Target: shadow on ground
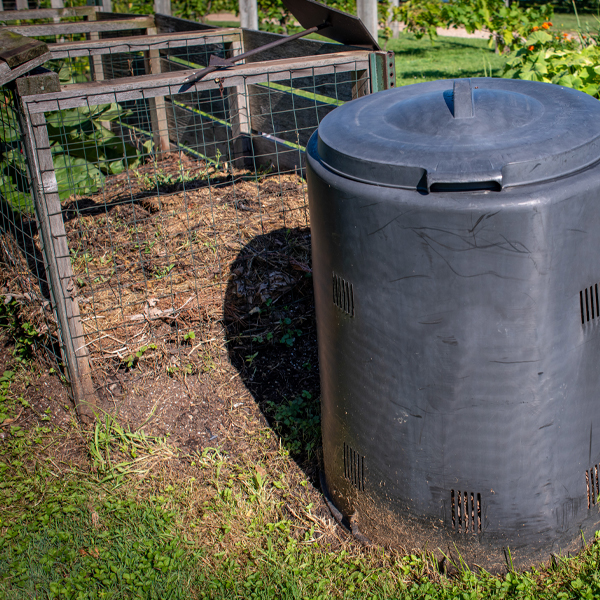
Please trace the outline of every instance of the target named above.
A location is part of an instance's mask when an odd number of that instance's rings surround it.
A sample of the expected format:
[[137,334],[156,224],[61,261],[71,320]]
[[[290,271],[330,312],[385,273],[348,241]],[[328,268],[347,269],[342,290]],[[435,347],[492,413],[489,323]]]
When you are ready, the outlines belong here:
[[253,238],[240,252],[231,267],[224,303],[224,314],[229,358],[269,423],[293,456],[311,479],[315,479],[318,462],[317,457],[320,446],[320,409],[316,325],[310,256],[310,229],[298,228],[294,229],[281,229]]

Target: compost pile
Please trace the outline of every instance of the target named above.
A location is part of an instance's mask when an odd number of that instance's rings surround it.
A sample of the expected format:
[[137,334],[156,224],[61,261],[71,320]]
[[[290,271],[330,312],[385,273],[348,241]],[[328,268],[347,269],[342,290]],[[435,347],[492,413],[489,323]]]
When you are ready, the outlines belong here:
[[[232,168],[228,164],[208,166],[174,152],[159,162],[149,163],[135,171],[127,171],[108,180],[102,191],[88,197],[71,199],[64,207],[65,223],[77,286],[79,304],[94,374],[107,374],[115,369],[146,365],[153,368],[190,369],[205,356],[208,344],[222,341],[222,316],[242,322],[246,316],[260,314],[261,306],[272,303],[295,286],[309,272],[309,242],[298,248],[295,239],[306,237],[308,220],[304,185],[297,174],[262,176]],[[241,268],[235,261],[246,246],[257,258],[249,268]]]

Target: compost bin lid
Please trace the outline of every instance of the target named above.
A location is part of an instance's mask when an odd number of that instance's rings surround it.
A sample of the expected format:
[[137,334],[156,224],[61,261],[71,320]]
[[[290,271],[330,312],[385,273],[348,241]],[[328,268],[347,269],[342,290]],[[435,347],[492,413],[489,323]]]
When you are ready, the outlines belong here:
[[496,189],[554,179],[577,171],[600,160],[600,102],[587,94],[555,85],[529,81],[489,78],[474,78],[429,82],[396,88],[361,98],[337,108],[325,117],[318,128],[318,154],[323,163],[333,171],[359,181],[410,189],[441,190]]

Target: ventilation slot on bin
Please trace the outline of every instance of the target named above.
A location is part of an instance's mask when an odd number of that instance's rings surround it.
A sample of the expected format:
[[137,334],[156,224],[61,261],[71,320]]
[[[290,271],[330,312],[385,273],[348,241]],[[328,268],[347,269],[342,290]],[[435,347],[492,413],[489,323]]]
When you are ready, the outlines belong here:
[[359,454],[346,444],[344,442],[344,475],[357,490],[364,491],[364,457]]
[[349,283],[334,273],[333,276],[333,301],[336,306],[350,316],[354,318],[354,304],[353,285]]
[[481,494],[477,494],[466,492],[451,490],[451,502],[452,528],[459,533],[478,533],[482,531],[482,517]]
[[586,478],[588,509],[600,502],[599,501],[600,488],[599,481],[599,465],[595,465],[587,471],[585,476]]
[[600,308],[598,288],[598,284],[596,284],[580,292],[580,302],[581,320],[582,324],[598,318],[600,318]]

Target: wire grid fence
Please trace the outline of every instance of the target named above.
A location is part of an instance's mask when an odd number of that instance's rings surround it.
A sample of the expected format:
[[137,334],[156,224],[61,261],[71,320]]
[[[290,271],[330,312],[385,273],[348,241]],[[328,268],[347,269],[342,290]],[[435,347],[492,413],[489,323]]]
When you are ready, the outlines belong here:
[[[216,77],[203,86],[182,86],[183,77],[171,72],[205,64],[215,48],[199,48],[190,43],[155,54],[135,53],[136,62],[160,60],[160,70],[176,87],[144,77],[115,81],[66,86],[63,93],[25,97],[23,120],[33,132],[32,180],[38,184],[38,216],[65,228],[51,238],[66,237],[66,250],[45,249],[35,220],[25,167],[22,135],[18,133],[15,96],[6,89],[3,128],[15,127],[14,141],[4,147],[3,160],[11,174],[2,180],[3,252],[10,274],[10,293],[17,285],[27,320],[33,324],[49,357],[60,364],[59,345],[71,345],[76,356],[89,362],[95,386],[103,386],[118,373],[190,373],[212,368],[215,345],[222,345],[225,321],[239,320],[258,313],[310,273],[309,219],[303,165],[304,148],[323,117],[340,104],[369,91],[368,51],[314,67],[299,58],[295,66],[261,72],[258,66]],[[69,265],[58,267],[61,285],[50,290],[42,261],[51,252]],[[132,64],[133,57],[102,55],[104,72]],[[236,260],[244,249],[257,256],[255,266],[240,272]],[[76,305],[62,322],[59,315],[61,299]],[[233,44],[220,42],[220,54],[226,58]],[[288,242],[294,247],[293,253],[279,251]],[[67,333],[65,323],[80,324]]]
[[0,124],[0,226],[1,230],[0,241],[1,259],[5,266],[1,280],[5,312],[15,314],[17,305],[24,307],[25,321],[34,324],[37,338],[45,350],[44,356],[48,357],[55,367],[61,363],[59,327],[52,309],[50,286],[48,282],[43,253],[44,249],[39,238],[38,222],[34,205],[26,151],[19,117],[17,100],[14,88],[7,86],[1,89]]
[[[110,43],[98,41],[99,48],[95,49],[90,48],[88,43],[81,44],[65,43],[51,46],[52,59],[45,67],[60,74],[62,84],[77,83],[139,76],[152,72],[170,72],[191,69],[200,69],[207,65],[212,54],[222,58],[231,58],[234,52],[241,44],[241,33],[233,33],[204,35],[199,39],[195,39],[193,34],[168,42],[144,43],[149,39],[138,31],[133,34],[140,37],[142,44],[148,50],[136,50],[131,31],[119,32],[110,32]],[[160,61],[155,65],[150,62],[150,58]],[[154,44],[158,49],[152,50]]]

